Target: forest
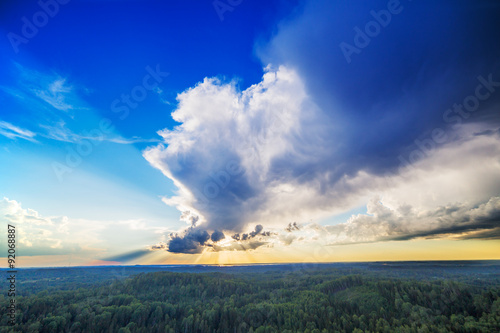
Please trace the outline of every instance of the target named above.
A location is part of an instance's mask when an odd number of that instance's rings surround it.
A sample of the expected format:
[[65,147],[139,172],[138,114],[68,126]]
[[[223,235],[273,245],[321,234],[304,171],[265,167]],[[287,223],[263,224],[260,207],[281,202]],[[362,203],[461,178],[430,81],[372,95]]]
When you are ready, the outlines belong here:
[[[451,278],[436,267],[423,274],[389,274],[380,270],[352,269],[313,266],[290,270],[268,269],[234,271],[186,272],[158,271],[129,274],[107,279],[90,274],[79,279],[74,278],[62,288],[56,282],[38,287],[24,283],[24,292],[17,297],[17,314],[15,326],[9,325],[7,316],[1,316],[0,332],[149,332],[198,332],[202,333],[229,332],[243,333],[300,332],[306,333],[349,332],[500,332],[500,278],[498,273],[480,274],[461,274],[459,278]],[[33,279],[46,280],[51,273],[46,271],[45,276],[32,271]],[[2,310],[8,306],[8,298],[2,294],[0,300]],[[65,277],[50,280],[60,281]]]

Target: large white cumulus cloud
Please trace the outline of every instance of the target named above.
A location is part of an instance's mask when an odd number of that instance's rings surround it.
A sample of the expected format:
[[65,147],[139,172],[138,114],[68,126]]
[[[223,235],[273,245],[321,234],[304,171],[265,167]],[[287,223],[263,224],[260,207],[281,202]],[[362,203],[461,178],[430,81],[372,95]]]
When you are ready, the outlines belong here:
[[[179,189],[178,195],[172,198],[164,199],[166,203],[177,206],[181,210],[199,216],[199,223],[206,223],[206,228],[228,230],[238,232],[242,231],[246,223],[264,221],[268,224],[277,220],[278,216],[296,214],[298,210],[290,210],[290,201],[279,204],[279,200],[297,196],[295,190],[302,181],[295,173],[301,167],[307,172],[307,166],[313,164],[317,158],[323,158],[326,153],[323,140],[329,135],[321,122],[321,113],[308,97],[300,79],[294,71],[283,67],[274,71],[267,68],[262,81],[242,92],[238,91],[234,83],[223,83],[216,79],[207,79],[178,96],[179,106],[172,115],[174,119],[182,124],[171,131],[165,130],[159,132],[166,144],[151,148],[144,152],[145,158],[167,176],[172,179]],[[307,184],[316,192],[320,190],[320,184]],[[307,198],[307,193],[303,193],[301,199]]]

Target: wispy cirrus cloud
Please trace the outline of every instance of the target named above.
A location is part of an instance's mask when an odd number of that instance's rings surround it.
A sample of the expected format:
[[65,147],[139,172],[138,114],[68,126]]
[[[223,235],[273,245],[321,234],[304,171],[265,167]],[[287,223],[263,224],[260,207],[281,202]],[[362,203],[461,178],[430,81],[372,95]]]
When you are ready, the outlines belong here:
[[2,121],[0,121],[0,135],[2,135],[10,139],[14,139],[18,138],[33,142],[37,142],[37,140],[33,138],[37,135],[33,132],[29,130],[21,128],[12,124],[8,122]]
[[[147,139],[138,136],[124,137],[115,132],[105,133],[96,130],[98,122],[103,118],[97,117],[92,118],[87,115],[76,114],[71,111],[82,110],[93,110],[80,95],[82,91],[89,91],[84,87],[70,84],[68,78],[56,72],[48,73],[31,69],[18,63],[14,63],[15,74],[17,78],[16,84],[9,86],[0,86],[0,91],[12,97],[18,102],[22,104],[36,121],[38,130],[27,131],[9,123],[2,126],[0,134],[10,138],[20,137],[32,141],[34,136],[67,143],[78,143],[84,140],[97,141],[104,141],[118,144],[157,143],[161,141],[159,138]],[[88,123],[87,129],[82,129],[82,123]]]
[[153,138],[149,139],[143,138],[136,136],[132,136],[134,137],[127,138],[121,137],[107,138],[106,140],[110,142],[121,144],[125,144],[144,143],[158,143],[162,141],[159,139]]
[[14,63],[18,80],[17,81],[17,88],[8,87],[3,90],[15,97],[19,98],[26,103],[37,103],[45,107],[49,106],[58,111],[62,111],[67,112],[71,110],[82,109],[86,109],[85,104],[78,95],[78,89],[69,83],[68,78],[56,72],[46,73],[28,68],[18,63]]
[[48,139],[70,143],[78,143],[85,140],[104,142],[109,142],[119,144],[149,143],[156,143],[161,141],[157,138],[153,139],[146,139],[136,136],[128,138],[123,137],[117,134],[111,135],[104,134],[102,131],[84,131],[81,133],[75,133],[68,127],[64,121],[61,121],[54,125],[39,125],[43,129],[43,133],[39,133],[39,135]]
[[5,121],[0,121],[0,134],[10,139],[14,140],[18,138],[37,143],[40,142],[34,138],[37,136],[52,140],[70,143],[78,143],[84,140],[108,142],[127,145],[127,144],[144,143],[157,143],[161,141],[155,138],[151,139],[146,139],[136,136],[129,138],[125,138],[119,135],[111,136],[107,136],[102,133],[98,133],[98,135],[94,135],[90,132],[79,134],[72,131],[66,127],[64,122],[60,122],[57,126],[39,125],[42,131],[38,132],[34,132],[30,130],[22,128]]
[[37,97],[38,97],[55,108],[62,111],[66,111],[76,108],[67,102],[68,96],[72,91],[72,87],[66,83],[67,79],[63,78],[56,78],[45,87],[42,87],[45,89],[34,89],[33,91]]

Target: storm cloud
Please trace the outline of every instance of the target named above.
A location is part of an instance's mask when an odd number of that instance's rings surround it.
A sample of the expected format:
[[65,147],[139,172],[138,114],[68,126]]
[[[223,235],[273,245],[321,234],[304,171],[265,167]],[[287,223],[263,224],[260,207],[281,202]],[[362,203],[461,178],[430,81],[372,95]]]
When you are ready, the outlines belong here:
[[211,236],[211,240],[214,242],[217,242],[221,240],[225,239],[225,236],[223,232],[217,230],[213,232]]
[[249,233],[244,233],[240,235],[238,232],[231,236],[233,239],[238,241],[240,240],[245,241],[255,237],[258,235],[262,234],[265,236],[269,235],[269,233],[262,233],[263,227],[262,225],[256,225],[254,230]]
[[197,253],[201,253],[205,244],[210,238],[210,236],[206,230],[202,230],[190,228],[181,236],[177,234],[172,235],[169,243],[168,250],[169,252],[178,253],[189,253],[193,254]]
[[[497,135],[500,121],[500,45],[497,41],[499,6],[487,1],[467,2],[463,1],[411,2],[401,1],[402,10],[348,62],[339,46],[343,42],[355,44],[356,33],[375,17],[370,13],[387,9],[387,1],[338,3],[324,0],[302,2],[294,16],[281,22],[271,40],[257,45],[258,54],[265,67],[262,81],[240,91],[236,82],[207,78],[177,96],[178,106],[171,116],[181,125],[158,131],[164,143],[144,151],[144,157],[174,182],[178,189],[177,195],[162,199],[182,212],[190,211],[183,219],[191,225],[196,224],[209,231],[226,232],[235,241],[245,241],[263,233],[263,228],[251,230],[252,225],[264,225],[266,229],[286,225],[285,221],[319,219],[341,213],[365,204],[372,198],[380,196],[389,206],[370,201],[368,210],[374,214],[353,217],[344,224],[326,227],[331,235],[339,234],[338,243],[407,239],[455,234],[470,238],[484,234],[491,238],[498,234],[494,210],[489,211],[487,220],[474,215],[471,207],[484,205],[500,195],[499,157],[500,141]],[[210,237],[208,232],[190,228],[184,236],[173,236],[168,247],[171,252],[199,253]],[[388,207],[412,207],[406,214],[398,215]],[[297,237],[276,235],[285,244],[292,244]],[[298,225],[288,224],[287,232],[298,231]],[[451,210],[439,212],[440,207],[456,208],[459,214]]]

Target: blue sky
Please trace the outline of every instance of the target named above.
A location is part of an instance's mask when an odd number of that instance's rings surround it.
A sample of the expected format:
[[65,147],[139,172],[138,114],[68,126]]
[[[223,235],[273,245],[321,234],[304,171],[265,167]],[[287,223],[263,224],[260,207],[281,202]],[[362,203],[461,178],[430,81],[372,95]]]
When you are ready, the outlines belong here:
[[[97,0],[45,1],[2,1],[0,19],[0,195],[3,199],[4,219],[26,225],[26,252],[30,255],[79,255],[81,263],[112,258],[114,254],[136,253],[135,259],[157,248],[169,256],[150,259],[160,262],[202,254],[242,250],[265,251],[302,242],[323,246],[430,238],[489,239],[498,247],[495,207],[499,206],[497,149],[499,128],[497,83],[500,79],[500,47],[497,41],[499,6],[495,1],[376,1],[369,4],[358,1],[101,1]],[[45,237],[60,245],[53,247],[37,235],[50,228],[60,230]],[[453,109],[456,104],[476,103],[471,111]],[[481,175],[475,174],[471,160],[481,161]],[[300,226],[292,232],[283,230],[294,221]],[[87,239],[77,241],[80,226]],[[39,218],[44,229],[29,224]],[[225,233],[224,241],[209,235]],[[466,216],[466,225],[453,225]],[[356,52],[346,53],[345,44]]]
[[[173,185],[142,158],[141,151],[147,144],[141,142],[124,145],[105,142],[94,148],[77,169],[60,183],[50,167],[51,161],[63,162],[69,148],[74,147],[75,143],[51,139],[51,131],[43,126],[55,127],[62,122],[64,130],[77,134],[97,128],[102,118],[110,119],[114,130],[108,137],[157,139],[156,131],[162,128],[172,128],[175,124],[170,115],[176,104],[175,98],[177,94],[207,76],[220,76],[228,79],[237,78],[243,87],[259,81],[263,69],[253,53],[253,42],[273,28],[269,18],[284,10],[270,3],[266,8],[271,11],[265,15],[247,15],[260,9],[250,3],[244,4],[221,22],[210,2],[201,3],[190,1],[148,1],[146,6],[141,1],[127,1],[122,5],[114,1],[74,1],[60,6],[59,11],[28,43],[19,45],[19,52],[15,53],[7,38],[1,40],[2,56],[1,77],[2,120],[31,131],[44,133],[47,137],[36,136],[32,142],[18,138],[14,141],[2,135],[2,158],[27,167],[20,170],[4,163],[4,194],[17,198],[27,204],[42,205],[48,214],[68,214],[77,210],[80,216],[87,217],[105,213],[98,209],[77,208],[85,203],[104,207],[94,199],[101,185],[96,185],[86,191],[75,189],[81,178],[90,176],[132,189],[150,198],[144,211],[153,211],[156,219],[175,216],[166,206],[155,204],[157,196],[171,194]],[[147,66],[154,68],[158,65],[162,72],[170,73],[158,86],[159,91],[148,91],[148,96],[122,120],[122,112],[114,113],[111,107],[112,102],[142,82]],[[4,13],[3,36],[10,32],[21,34],[23,16],[29,17],[41,10],[35,2],[26,1],[21,4],[3,4],[9,10]],[[50,91],[50,86],[59,79],[62,86],[56,93],[65,103],[58,109],[35,94],[34,90]],[[109,190],[107,202],[114,202],[120,211],[120,194]]]

